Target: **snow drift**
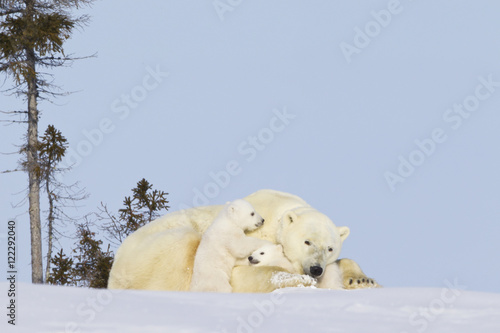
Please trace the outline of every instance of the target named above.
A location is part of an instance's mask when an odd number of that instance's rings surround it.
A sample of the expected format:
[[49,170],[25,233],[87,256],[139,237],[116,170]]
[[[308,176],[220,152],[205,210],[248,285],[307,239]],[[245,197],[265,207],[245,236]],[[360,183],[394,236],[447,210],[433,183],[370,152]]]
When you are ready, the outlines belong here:
[[[15,301],[15,326],[8,324],[9,317],[4,315],[1,332],[118,332],[122,333],[133,332],[153,333],[158,332],[235,332],[239,333],[262,332],[369,332],[373,333],[448,332],[458,333],[467,332],[487,333],[500,332],[500,294],[474,292],[462,290],[460,285],[456,282],[445,282],[444,288],[389,288],[349,291],[322,290],[313,288],[298,288],[282,289],[269,294],[223,294],[211,293],[99,290],[69,287],[44,286],[18,283]],[[0,283],[2,290],[7,291],[10,286],[6,283]],[[9,300],[4,300],[3,304],[9,304]],[[4,314],[9,312],[4,306]]]

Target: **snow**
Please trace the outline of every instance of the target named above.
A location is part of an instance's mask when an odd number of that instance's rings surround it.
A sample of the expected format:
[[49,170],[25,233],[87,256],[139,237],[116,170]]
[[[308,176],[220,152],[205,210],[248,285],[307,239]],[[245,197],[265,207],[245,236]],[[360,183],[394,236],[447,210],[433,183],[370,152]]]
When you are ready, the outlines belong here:
[[[374,333],[451,332],[456,333],[475,332],[479,333],[500,332],[500,294],[468,291],[462,290],[458,281],[445,281],[443,288],[388,288],[347,291],[321,290],[314,288],[287,288],[267,294],[228,294],[148,291],[116,291],[26,284],[18,282],[16,305],[16,326],[8,325],[4,314],[0,332],[118,332],[122,333],[133,332],[184,332],[188,333],[202,332],[239,333],[262,332],[369,332]],[[8,290],[8,283],[0,283],[1,290]]]

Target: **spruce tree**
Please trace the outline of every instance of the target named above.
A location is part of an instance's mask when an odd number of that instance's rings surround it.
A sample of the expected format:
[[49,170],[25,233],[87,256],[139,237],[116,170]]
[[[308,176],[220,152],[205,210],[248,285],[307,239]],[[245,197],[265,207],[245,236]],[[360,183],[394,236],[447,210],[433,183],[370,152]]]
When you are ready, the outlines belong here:
[[94,270],[97,264],[98,257],[100,257],[102,240],[95,240],[96,233],[90,230],[88,225],[81,224],[78,226],[77,237],[77,246],[73,251],[75,255],[74,256],[76,260],[75,265],[75,280],[79,286],[89,286],[94,274]]
[[107,251],[102,251],[101,246],[103,242],[100,240],[96,239],[96,233],[91,231],[88,224],[80,224],[78,227],[78,233],[77,246],[73,251],[75,255],[75,263],[73,273],[73,278],[78,286],[94,288],[106,288],[109,276],[109,272],[113,262],[113,256],[109,249],[109,245]]
[[91,279],[89,287],[92,288],[107,288],[109,278],[109,274],[113,263],[114,258],[113,254],[109,251],[109,244],[106,252],[101,251],[99,256],[96,261],[94,272]]
[[73,259],[68,257],[64,253],[62,248],[51,261],[53,265],[52,272],[47,278],[46,281],[48,284],[59,285],[73,285],[73,276],[74,272],[73,263]]
[[169,209],[167,197],[168,193],[159,190],[153,189],[153,185],[143,178],[138,182],[136,187],[132,189],[132,196],[125,197],[123,201],[124,208],[118,210],[118,217],[110,213],[106,205],[102,204],[98,216],[101,221],[104,221],[101,229],[105,231],[109,240],[116,245],[120,245],[127,236],[142,226],[150,222],[166,212]]
[[38,143],[38,149],[40,165],[40,177],[42,188],[44,188],[49,203],[47,221],[47,238],[46,273],[45,278],[47,279],[50,275],[50,268],[54,243],[62,233],[57,229],[56,220],[65,227],[65,223],[61,220],[74,220],[65,213],[62,208],[66,206],[68,202],[73,203],[77,201],[85,199],[87,195],[84,190],[80,189],[77,182],[71,185],[67,185],[58,180],[58,176],[63,173],[69,171],[70,168],[59,168],[58,166],[65,154],[68,144],[67,139],[53,125],[49,125]]
[[47,227],[48,228],[47,235],[48,243],[46,271],[45,279],[48,279],[50,275],[50,265],[52,257],[52,253],[54,236],[54,229],[55,211],[54,202],[57,198],[53,188],[51,186],[51,177],[52,177],[57,164],[63,157],[66,151],[67,141],[62,135],[60,131],[56,130],[53,125],[49,125],[45,133],[39,142],[38,149],[41,165],[41,178],[44,182],[49,204],[48,220]]
[[37,147],[38,141],[38,132],[39,112],[38,103],[41,98],[54,97],[58,95],[54,92],[52,84],[45,77],[41,70],[67,65],[77,58],[66,55],[63,48],[63,44],[71,35],[76,26],[83,24],[87,20],[87,16],[73,17],[69,11],[93,0],[1,0],[0,5],[0,71],[13,78],[14,85],[13,89],[17,95],[23,96],[28,105],[26,111],[11,111],[3,112],[15,115],[22,114],[27,118],[19,123],[27,123],[26,147],[28,182],[28,192],[31,244],[32,283],[43,283],[43,273],[39,191],[40,187],[40,165]]
[[[106,205],[102,204],[100,213],[96,214],[98,222],[103,222],[100,229],[106,232],[108,238],[117,245],[128,235],[157,217],[169,208],[167,197],[168,193],[158,190],[154,190],[152,184],[142,178],[132,190],[132,196],[124,197],[124,208],[120,209],[117,217],[109,212]],[[114,257],[109,244],[106,251],[102,250],[103,242],[91,228],[96,225],[96,221],[91,220],[92,214],[84,217],[85,221],[77,225],[76,246],[73,250],[73,266],[71,280],[76,286],[95,288],[106,288]],[[62,262],[58,259],[57,266]],[[53,259],[52,263],[57,264]]]

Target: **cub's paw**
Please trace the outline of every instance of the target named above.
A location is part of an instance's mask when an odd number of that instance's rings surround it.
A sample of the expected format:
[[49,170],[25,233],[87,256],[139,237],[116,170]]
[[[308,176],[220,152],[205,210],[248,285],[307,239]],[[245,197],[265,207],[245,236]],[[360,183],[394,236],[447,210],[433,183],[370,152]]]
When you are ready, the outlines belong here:
[[343,284],[345,289],[355,289],[376,288],[381,288],[382,286],[377,283],[374,279],[365,276],[353,275],[351,276],[344,276],[343,280]]

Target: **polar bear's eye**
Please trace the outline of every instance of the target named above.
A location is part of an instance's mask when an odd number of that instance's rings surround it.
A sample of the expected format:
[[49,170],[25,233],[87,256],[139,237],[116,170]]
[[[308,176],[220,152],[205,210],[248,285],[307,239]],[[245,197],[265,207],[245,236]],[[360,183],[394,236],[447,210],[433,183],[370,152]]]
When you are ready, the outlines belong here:
[[254,216],[256,214],[253,212],[252,211],[251,216]]
[[333,251],[333,248],[329,247],[331,248],[328,248],[328,251],[331,252]]
[[266,253],[262,252],[261,251],[260,255],[264,255]]
[[309,246],[310,245],[311,245],[310,241],[306,240],[304,243]]

